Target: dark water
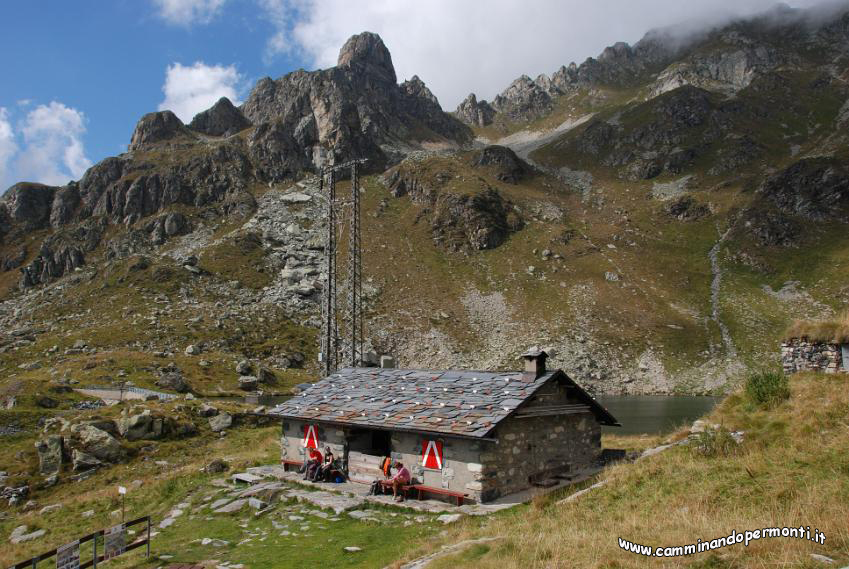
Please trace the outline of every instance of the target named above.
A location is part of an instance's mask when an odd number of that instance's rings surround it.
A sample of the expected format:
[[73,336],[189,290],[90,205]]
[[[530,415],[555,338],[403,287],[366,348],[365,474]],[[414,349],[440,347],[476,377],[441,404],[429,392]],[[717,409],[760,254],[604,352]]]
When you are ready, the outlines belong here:
[[644,396],[623,395],[619,396],[600,396],[595,398],[615,416],[622,427],[604,427],[603,432],[614,434],[655,434],[669,432],[680,426],[691,423],[708,412],[719,402],[720,398],[699,396]]

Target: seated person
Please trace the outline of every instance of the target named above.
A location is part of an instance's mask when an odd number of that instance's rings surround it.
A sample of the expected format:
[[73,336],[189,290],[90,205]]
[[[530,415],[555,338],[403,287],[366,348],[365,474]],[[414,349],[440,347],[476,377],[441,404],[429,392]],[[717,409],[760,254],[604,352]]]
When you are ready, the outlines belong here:
[[328,445],[325,449],[324,461],[317,474],[316,480],[323,481],[330,480],[330,476],[331,472],[334,468],[334,456],[329,446]]
[[399,460],[393,465],[397,470],[395,475],[391,480],[393,491],[393,495],[396,502],[400,502],[404,500],[403,495],[399,492],[403,486],[410,484],[411,476],[410,472]]
[[305,463],[304,470],[305,473],[304,480],[313,480],[322,463],[323,458],[321,453],[316,449],[309,449],[309,460]]

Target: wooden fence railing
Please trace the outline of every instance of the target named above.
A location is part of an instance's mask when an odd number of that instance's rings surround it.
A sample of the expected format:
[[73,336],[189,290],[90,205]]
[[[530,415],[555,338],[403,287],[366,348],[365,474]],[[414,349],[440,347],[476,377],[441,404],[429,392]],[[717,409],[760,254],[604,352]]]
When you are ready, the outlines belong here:
[[[151,523],[150,516],[145,516],[111,528],[97,531],[80,538],[71,543],[41,554],[28,560],[13,565],[8,569],[36,569],[39,562],[44,561],[52,557],[61,556],[56,565],[58,569],[86,569],[90,567],[96,569],[98,564],[139,547],[146,546],[146,555],[150,557],[150,539]],[[142,537],[130,543],[126,543],[126,528],[145,523],[145,532]],[[83,544],[91,541],[91,559],[80,564],[80,554]],[[101,538],[104,548],[103,554],[98,554],[98,538]]]

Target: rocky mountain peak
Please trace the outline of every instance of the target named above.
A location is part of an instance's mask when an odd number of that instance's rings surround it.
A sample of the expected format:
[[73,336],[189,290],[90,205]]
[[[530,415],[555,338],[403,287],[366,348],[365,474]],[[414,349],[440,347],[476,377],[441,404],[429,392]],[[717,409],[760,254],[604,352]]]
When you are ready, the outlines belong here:
[[492,123],[492,120],[496,112],[488,102],[484,100],[478,101],[474,93],[470,93],[465,100],[460,103],[454,113],[457,118],[466,124],[480,126],[485,126]]
[[492,107],[513,119],[525,120],[543,115],[551,109],[552,99],[550,94],[527,75],[523,75],[518,78],[504,91],[493,100]]
[[138,149],[144,145],[174,138],[180,134],[186,132],[186,127],[178,117],[170,110],[165,110],[146,114],[139,121],[134,130],[129,147],[130,151]]
[[196,115],[189,125],[190,129],[210,135],[215,136],[228,136],[240,131],[252,125],[239,109],[235,107],[229,99],[225,97],[221,97],[211,108]]
[[407,96],[425,99],[438,106],[439,106],[439,101],[422,80],[415,74],[412,78],[401,84],[400,88]]
[[395,84],[397,80],[392,60],[391,55],[379,35],[371,32],[364,32],[350,37],[340,50],[337,65],[341,67],[359,67],[371,75],[377,75]]

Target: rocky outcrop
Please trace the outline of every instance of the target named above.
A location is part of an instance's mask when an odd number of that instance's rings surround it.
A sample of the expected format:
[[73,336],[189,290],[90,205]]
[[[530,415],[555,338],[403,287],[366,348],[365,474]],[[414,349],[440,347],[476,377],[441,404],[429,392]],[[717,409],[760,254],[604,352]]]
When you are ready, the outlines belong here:
[[19,225],[22,231],[30,231],[44,228],[49,226],[52,203],[57,188],[41,184],[22,182],[12,186],[2,197],[3,211],[2,217],[6,218],[9,225]]
[[138,150],[155,143],[172,140],[181,137],[189,141],[193,138],[192,134],[172,111],[166,110],[145,114],[137,124],[134,130],[129,147],[130,151]]
[[454,178],[449,174],[437,174],[431,179],[420,179],[402,163],[386,173],[383,178],[383,183],[395,197],[408,196],[414,202],[424,207],[422,214],[429,220],[434,243],[444,249],[457,252],[470,252],[498,247],[513,233],[520,230],[525,224],[515,207],[496,190],[485,185],[480,190],[470,193],[458,194],[445,187],[445,182]]
[[743,225],[748,233],[753,236],[758,243],[763,246],[770,246],[789,247],[796,246],[802,231],[799,223],[790,216],[779,211],[763,211],[759,207],[747,212],[745,220]]
[[350,68],[365,75],[371,76],[386,82],[396,83],[396,76],[390,53],[379,36],[370,32],[365,32],[348,39],[341,49],[338,57],[337,66]]
[[80,441],[80,445],[83,451],[104,462],[110,463],[114,463],[118,462],[124,458],[126,454],[119,441],[107,432],[90,425],[80,425],[74,429]]
[[797,215],[813,220],[832,220],[849,221],[849,167],[843,162],[834,158],[808,158],[799,161],[766,179],[761,190],[762,194],[783,212]]
[[[724,49],[701,53],[697,53],[683,62],[677,62],[660,73],[653,85],[650,96],[653,97],[685,85],[692,85],[703,89],[730,94],[734,94],[750,85],[757,76],[789,63],[786,56],[778,50],[766,45],[746,45],[738,46],[730,42]],[[729,34],[727,38],[737,40],[736,36]]]
[[210,427],[213,432],[221,432],[231,427],[233,423],[233,416],[225,412],[220,412],[220,413],[209,418],[209,423]]
[[[249,215],[257,205],[249,190],[257,185],[289,180],[330,160],[369,158],[368,167],[376,171],[423,142],[458,146],[472,140],[471,130],[454,117],[442,111],[435,96],[416,75],[398,86],[390,53],[377,34],[365,33],[351,38],[342,48],[337,67],[312,72],[296,71],[277,80],[261,79],[240,110],[225,98],[198,115],[187,128],[171,111],[151,112],[140,119],[132,136],[128,154],[106,159],[90,168],[79,182],[57,187],[25,183],[17,184],[0,201],[0,239],[7,243],[39,228],[63,231],[70,226],[89,223],[90,236],[80,240],[54,235],[43,242],[37,257],[24,268],[20,286],[29,287],[47,283],[82,266],[103,235],[100,222],[128,227],[107,242],[106,258],[111,259],[146,253],[150,248],[164,244],[169,238],[191,232],[192,226],[185,214],[170,211],[177,205],[213,209],[214,216]],[[26,262],[26,255],[19,259],[4,257],[2,264],[8,270]],[[223,140],[201,140],[200,134],[227,138]],[[228,136],[249,129],[247,137]],[[145,217],[160,215],[141,226]],[[331,147],[336,156],[327,155]]]
[[494,98],[491,106],[500,113],[513,120],[530,120],[543,116],[551,110],[553,102],[551,94],[525,74],[517,79],[506,89]]
[[471,92],[465,100],[460,103],[454,113],[456,117],[467,125],[483,127],[491,124],[497,111],[485,100],[478,100],[475,94]]
[[144,229],[150,234],[151,242],[155,245],[163,245],[169,238],[186,234],[191,232],[192,228],[191,224],[186,216],[181,213],[168,213],[153,220],[147,223]]
[[680,221],[695,221],[710,215],[710,209],[707,205],[698,202],[690,196],[682,196],[666,204],[665,209],[666,213]]
[[528,174],[531,170],[530,166],[517,156],[513,150],[504,146],[493,145],[474,152],[471,156],[471,162],[473,166],[484,168],[488,170],[500,181],[512,184],[516,184]]
[[29,264],[21,270],[21,279],[20,284],[22,288],[48,283],[84,265],[86,253],[94,250],[99,244],[106,227],[102,219],[91,219],[86,222],[75,227],[66,228],[46,238],[42,243],[37,257]]
[[[620,168],[620,176],[632,179],[652,179],[663,173],[682,174],[700,158],[712,152],[717,153],[720,143],[740,139],[733,134],[739,118],[749,116],[749,108],[735,103],[718,102],[713,95],[701,89],[686,86],[630,108],[621,114],[615,122],[595,119],[567,134],[560,145],[564,153],[577,153],[609,167]],[[756,151],[747,157],[741,154],[725,164],[724,168],[739,168],[758,155]]]
[[103,466],[103,462],[94,456],[74,448],[72,452],[72,467],[75,472],[81,472],[91,470]]
[[523,227],[523,222],[509,201],[505,200],[497,190],[491,189],[469,196],[459,196],[451,194],[442,194],[434,202],[431,217],[431,227],[435,242],[446,249],[454,251],[475,251],[495,248],[502,244],[510,235]]
[[471,140],[470,130],[455,118],[441,111],[435,99],[417,77],[398,87],[390,53],[377,34],[365,33],[350,38],[340,52],[337,66],[330,69],[308,72],[302,70],[291,73],[275,81],[267,78],[259,81],[242,108],[243,114],[257,126],[257,133],[252,137],[251,148],[259,142],[274,158],[287,154],[294,157],[287,160],[287,170],[299,160],[313,166],[327,160],[326,148],[334,148],[336,160],[365,157],[371,159],[375,170],[392,158],[386,151],[395,147],[398,151],[424,140],[433,140],[462,145]]
[[173,421],[170,418],[151,415],[148,411],[140,414],[120,419],[117,424],[120,435],[129,441],[146,440],[157,440],[166,436],[173,430],[172,425]]
[[232,103],[228,98],[222,97],[211,108],[196,115],[188,126],[192,130],[213,136],[231,136],[251,126],[250,121]]
[[35,445],[38,455],[39,461],[39,473],[44,476],[47,477],[57,474],[61,469],[64,459],[64,438],[59,435],[51,435],[36,442]]

